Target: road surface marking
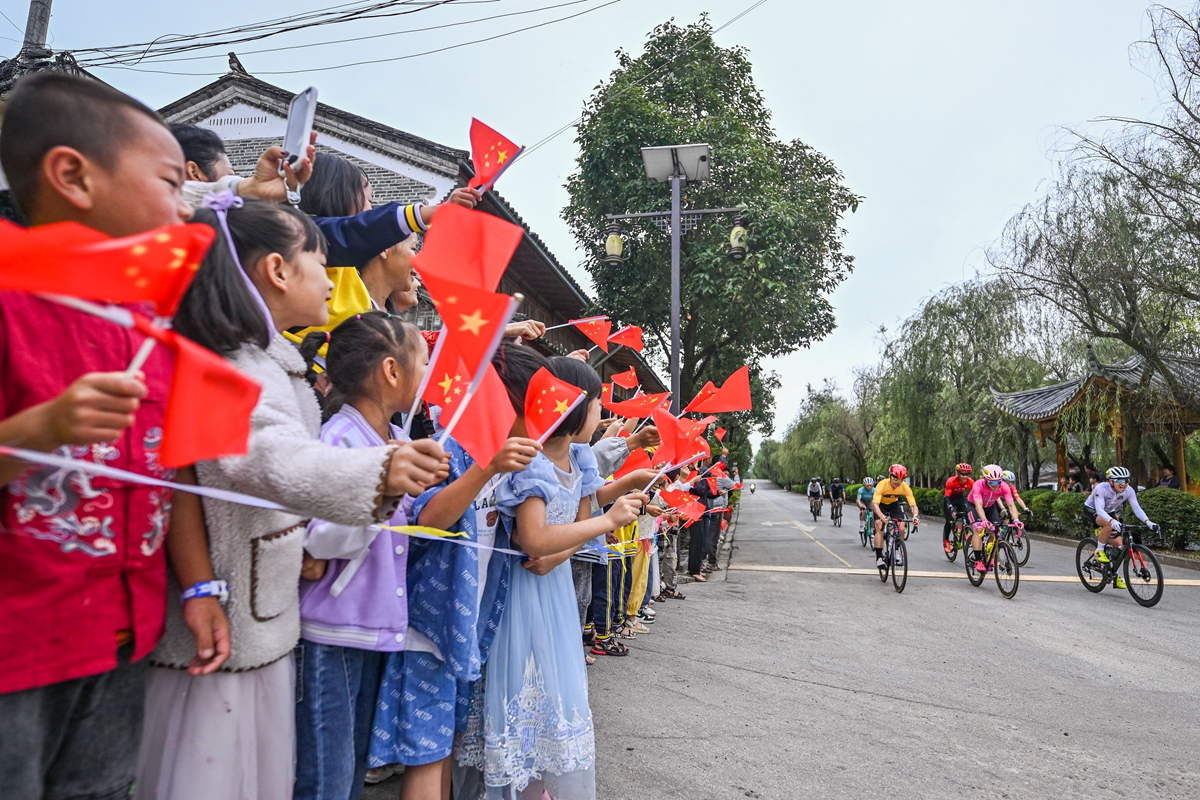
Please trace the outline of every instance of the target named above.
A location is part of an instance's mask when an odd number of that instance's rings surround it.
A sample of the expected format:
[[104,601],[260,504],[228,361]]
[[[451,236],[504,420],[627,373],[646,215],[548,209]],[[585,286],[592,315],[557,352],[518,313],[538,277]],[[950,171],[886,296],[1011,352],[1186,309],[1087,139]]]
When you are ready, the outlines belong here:
[[[878,577],[878,569],[795,566],[771,565],[730,565],[729,570],[817,574],[869,576]],[[1020,576],[1021,582],[1072,583],[1079,582],[1079,578],[1075,576],[1049,575],[1027,575]],[[961,572],[942,572],[909,570],[909,577],[944,579],[966,579],[965,570]],[[1194,587],[1200,587],[1200,579],[1164,579],[1164,585]]]
[[788,514],[780,509],[778,505],[772,500],[768,499],[768,503],[772,505],[776,510],[781,512],[785,518],[795,527],[799,530],[828,553],[848,568],[853,568],[850,563],[835,553],[810,533],[811,528],[803,525],[797,521]]

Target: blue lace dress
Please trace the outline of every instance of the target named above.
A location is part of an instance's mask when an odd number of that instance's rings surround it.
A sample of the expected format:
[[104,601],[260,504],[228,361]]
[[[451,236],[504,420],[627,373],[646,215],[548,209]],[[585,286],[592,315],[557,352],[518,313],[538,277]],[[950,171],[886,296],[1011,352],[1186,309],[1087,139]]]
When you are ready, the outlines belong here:
[[[489,800],[542,799],[543,788],[556,800],[595,800],[595,749],[593,723],[588,700],[586,667],[580,643],[580,629],[570,562],[566,561],[542,577],[516,565],[511,570],[508,597],[488,659],[482,718],[484,779]],[[540,453],[523,472],[512,474],[497,487],[497,502],[506,525],[511,526],[518,506],[529,497],[540,497],[546,504],[547,524],[570,524],[576,520],[581,499],[603,484],[588,446],[571,445],[572,471],[566,474]]]

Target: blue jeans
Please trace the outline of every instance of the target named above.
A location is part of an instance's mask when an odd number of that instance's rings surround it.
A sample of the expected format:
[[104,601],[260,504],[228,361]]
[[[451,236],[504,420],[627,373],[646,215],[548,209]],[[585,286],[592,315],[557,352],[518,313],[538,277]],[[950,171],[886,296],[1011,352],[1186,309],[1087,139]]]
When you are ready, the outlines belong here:
[[302,639],[295,649],[297,698],[296,713],[297,764],[294,800],[358,800],[363,788],[369,739],[385,653],[320,644]]

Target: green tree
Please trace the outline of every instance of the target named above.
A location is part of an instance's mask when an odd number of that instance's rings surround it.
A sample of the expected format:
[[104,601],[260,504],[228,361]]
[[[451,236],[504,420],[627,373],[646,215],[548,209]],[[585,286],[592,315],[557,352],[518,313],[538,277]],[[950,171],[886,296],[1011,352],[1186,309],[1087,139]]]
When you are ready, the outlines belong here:
[[596,284],[599,305],[623,321],[644,327],[649,354],[665,365],[670,347],[670,236],[651,223],[630,230],[631,259],[616,267],[603,261],[604,215],[668,210],[669,186],[646,180],[640,148],[703,141],[712,146],[710,179],[683,187],[683,209],[745,206],[749,235],[747,256],[740,263],[728,259],[729,218],[706,217],[682,238],[681,399],[685,404],[706,380],[720,381],[742,364],[750,364],[756,411],[732,418],[731,425],[771,432],[771,378],[758,369],[762,358],[781,355],[824,337],[836,324],[828,295],[852,269],[852,257],[843,252],[841,218],[861,201],[846,188],[834,164],[801,141],[781,142],[772,129],[769,110],[753,81],[746,50],[716,46],[706,16],[684,28],[668,22],[653,30],[640,57],[619,51],[619,66],[588,100],[576,139],[580,149],[576,172],[566,182],[571,201],[562,214],[588,258],[585,264]]

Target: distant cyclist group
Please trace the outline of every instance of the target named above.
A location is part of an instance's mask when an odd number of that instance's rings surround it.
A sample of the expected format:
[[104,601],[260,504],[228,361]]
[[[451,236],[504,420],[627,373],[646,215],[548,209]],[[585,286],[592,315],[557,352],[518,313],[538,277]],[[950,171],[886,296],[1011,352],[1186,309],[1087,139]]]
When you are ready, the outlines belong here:
[[[968,578],[978,587],[986,574],[993,573],[1004,597],[1015,596],[1020,567],[1028,561],[1030,544],[1022,517],[1030,513],[1018,490],[1015,473],[993,463],[983,467],[980,480],[973,479],[973,465],[961,462],[943,486],[944,523],[942,547],[951,562],[964,550]],[[1151,551],[1136,543],[1125,544],[1121,516],[1125,506],[1151,531],[1160,529],[1141,508],[1127,468],[1115,466],[1106,471],[1106,480],[1096,485],[1084,502],[1084,522],[1094,529],[1095,537],[1083,540],[1077,549],[1077,569],[1080,579],[1091,591],[1100,591],[1110,579],[1116,589],[1126,589],[1131,574],[1151,591],[1157,584],[1157,593],[1129,590],[1142,605],[1153,605],[1161,594],[1161,569]],[[919,525],[920,513],[903,464],[892,464],[886,476],[866,476],[852,501],[859,509],[859,533],[864,547],[869,539],[874,546],[876,565],[884,582],[891,575],[898,591],[902,591],[907,575],[905,539]],[[814,520],[821,515],[824,499],[830,500],[832,521],[840,525],[842,506],[847,498],[844,480],[835,477],[827,487],[819,476],[808,483],[807,493]]]

